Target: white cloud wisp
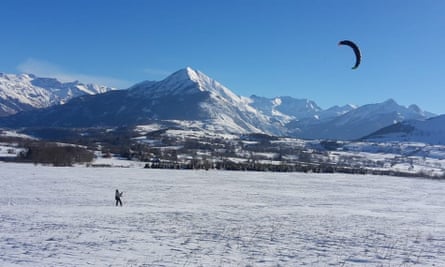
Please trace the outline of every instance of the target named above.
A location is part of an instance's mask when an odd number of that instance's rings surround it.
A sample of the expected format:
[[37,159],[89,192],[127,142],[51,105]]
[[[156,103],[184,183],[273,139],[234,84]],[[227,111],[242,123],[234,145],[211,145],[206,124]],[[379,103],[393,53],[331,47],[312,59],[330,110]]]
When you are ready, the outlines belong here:
[[124,89],[130,87],[132,84],[132,82],[111,77],[101,76],[97,76],[85,74],[70,72],[65,70],[59,66],[55,64],[46,61],[30,58],[25,61],[17,66],[17,69],[21,72],[32,74],[41,77],[47,77],[56,78],[63,82],[71,82],[77,80],[83,83],[91,83],[96,84],[103,85],[120,89]]

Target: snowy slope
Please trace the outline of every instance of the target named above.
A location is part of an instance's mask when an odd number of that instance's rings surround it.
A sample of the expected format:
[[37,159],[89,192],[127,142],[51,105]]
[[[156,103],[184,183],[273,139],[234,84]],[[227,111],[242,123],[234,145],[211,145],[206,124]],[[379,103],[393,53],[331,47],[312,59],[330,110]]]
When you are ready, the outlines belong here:
[[112,88],[91,84],[84,84],[77,81],[64,83],[52,78],[43,78],[37,77],[31,74],[21,74],[17,75],[0,73],[0,116],[4,116],[14,114],[20,111],[30,110],[34,108],[43,108],[58,104],[62,104],[75,97],[86,94],[91,95],[99,93],[103,93],[112,90]]
[[[410,179],[380,176],[328,175],[313,174],[161,170],[134,168],[59,168],[32,165],[0,163],[0,178],[4,186],[0,198],[0,266],[319,266],[445,266],[445,200],[443,196],[445,184],[440,181],[425,179]],[[124,207],[114,207],[114,191],[117,187],[123,193]]]
[[408,121],[399,123],[382,129],[370,135],[365,138],[366,140],[375,141],[407,141],[422,142],[430,144],[445,144],[445,114],[440,116],[434,117],[427,120],[419,121]]

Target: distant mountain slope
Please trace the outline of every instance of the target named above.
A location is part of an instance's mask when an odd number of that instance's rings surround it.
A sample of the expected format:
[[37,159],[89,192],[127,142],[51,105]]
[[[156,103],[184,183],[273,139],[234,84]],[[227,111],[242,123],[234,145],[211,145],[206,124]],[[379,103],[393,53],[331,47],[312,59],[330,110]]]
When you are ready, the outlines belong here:
[[283,123],[287,123],[293,120],[313,122],[317,122],[335,117],[337,117],[357,108],[358,107],[352,105],[336,106],[324,110],[317,105],[314,101],[306,99],[299,99],[287,96],[283,96],[272,98],[268,98],[252,95],[250,105],[262,112],[264,114],[278,120]]
[[90,95],[107,92],[114,89],[108,87],[91,84],[84,84],[78,81],[64,83],[52,78],[43,78],[37,77],[31,74],[23,74],[17,75],[0,73],[0,116],[7,116],[21,111],[25,111],[37,108],[43,108],[58,104],[62,104],[75,97],[86,94]]
[[390,99],[382,103],[364,105],[338,116],[326,120],[314,121],[295,121],[288,124],[288,127],[293,131],[294,135],[302,138],[315,139],[330,139],[351,140],[358,139],[382,128],[405,120],[420,119],[427,119],[430,114],[423,111],[419,108],[414,106],[406,107],[398,105],[394,100]]
[[365,140],[376,141],[407,141],[420,142],[432,144],[445,144],[445,115],[435,117],[421,121],[407,121],[398,123],[394,125],[389,126],[379,130],[372,134],[364,138]]
[[315,116],[323,110],[313,101],[305,99],[298,99],[291,97],[287,96],[283,96],[274,98],[267,98],[253,95],[250,97],[251,101],[250,105],[257,109],[267,116],[273,117],[278,120],[285,123],[290,121],[294,119],[303,119]]
[[329,108],[325,110],[320,111],[317,115],[318,119],[320,120],[324,120],[340,116],[349,112],[359,107],[349,104],[348,105],[340,106],[337,105]]

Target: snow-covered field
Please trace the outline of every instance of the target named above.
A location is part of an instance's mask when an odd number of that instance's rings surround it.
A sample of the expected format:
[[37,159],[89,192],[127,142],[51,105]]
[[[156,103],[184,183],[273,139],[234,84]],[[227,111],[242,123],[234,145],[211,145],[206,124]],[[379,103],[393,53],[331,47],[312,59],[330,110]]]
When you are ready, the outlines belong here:
[[[0,266],[265,266],[413,266],[445,266],[445,181],[377,176],[361,176],[333,174],[271,173],[216,171],[187,171],[132,168],[97,168],[75,167],[59,168],[0,162]],[[124,192],[124,207],[114,207],[114,192],[116,188]]]

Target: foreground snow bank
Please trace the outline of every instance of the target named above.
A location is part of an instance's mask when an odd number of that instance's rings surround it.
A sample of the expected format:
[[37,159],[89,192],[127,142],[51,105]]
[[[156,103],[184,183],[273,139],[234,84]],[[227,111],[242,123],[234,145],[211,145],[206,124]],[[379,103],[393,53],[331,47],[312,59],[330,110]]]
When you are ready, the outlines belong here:
[[[0,266],[210,266],[294,266],[305,265],[314,266],[367,264],[373,266],[406,265],[445,266],[445,200],[443,196],[445,185],[443,181],[376,176],[328,175],[293,173],[274,173],[203,171],[186,171],[122,168],[58,168],[0,162],[0,179],[2,186],[0,197]],[[124,208],[114,207],[114,192],[115,188],[124,191]]]

